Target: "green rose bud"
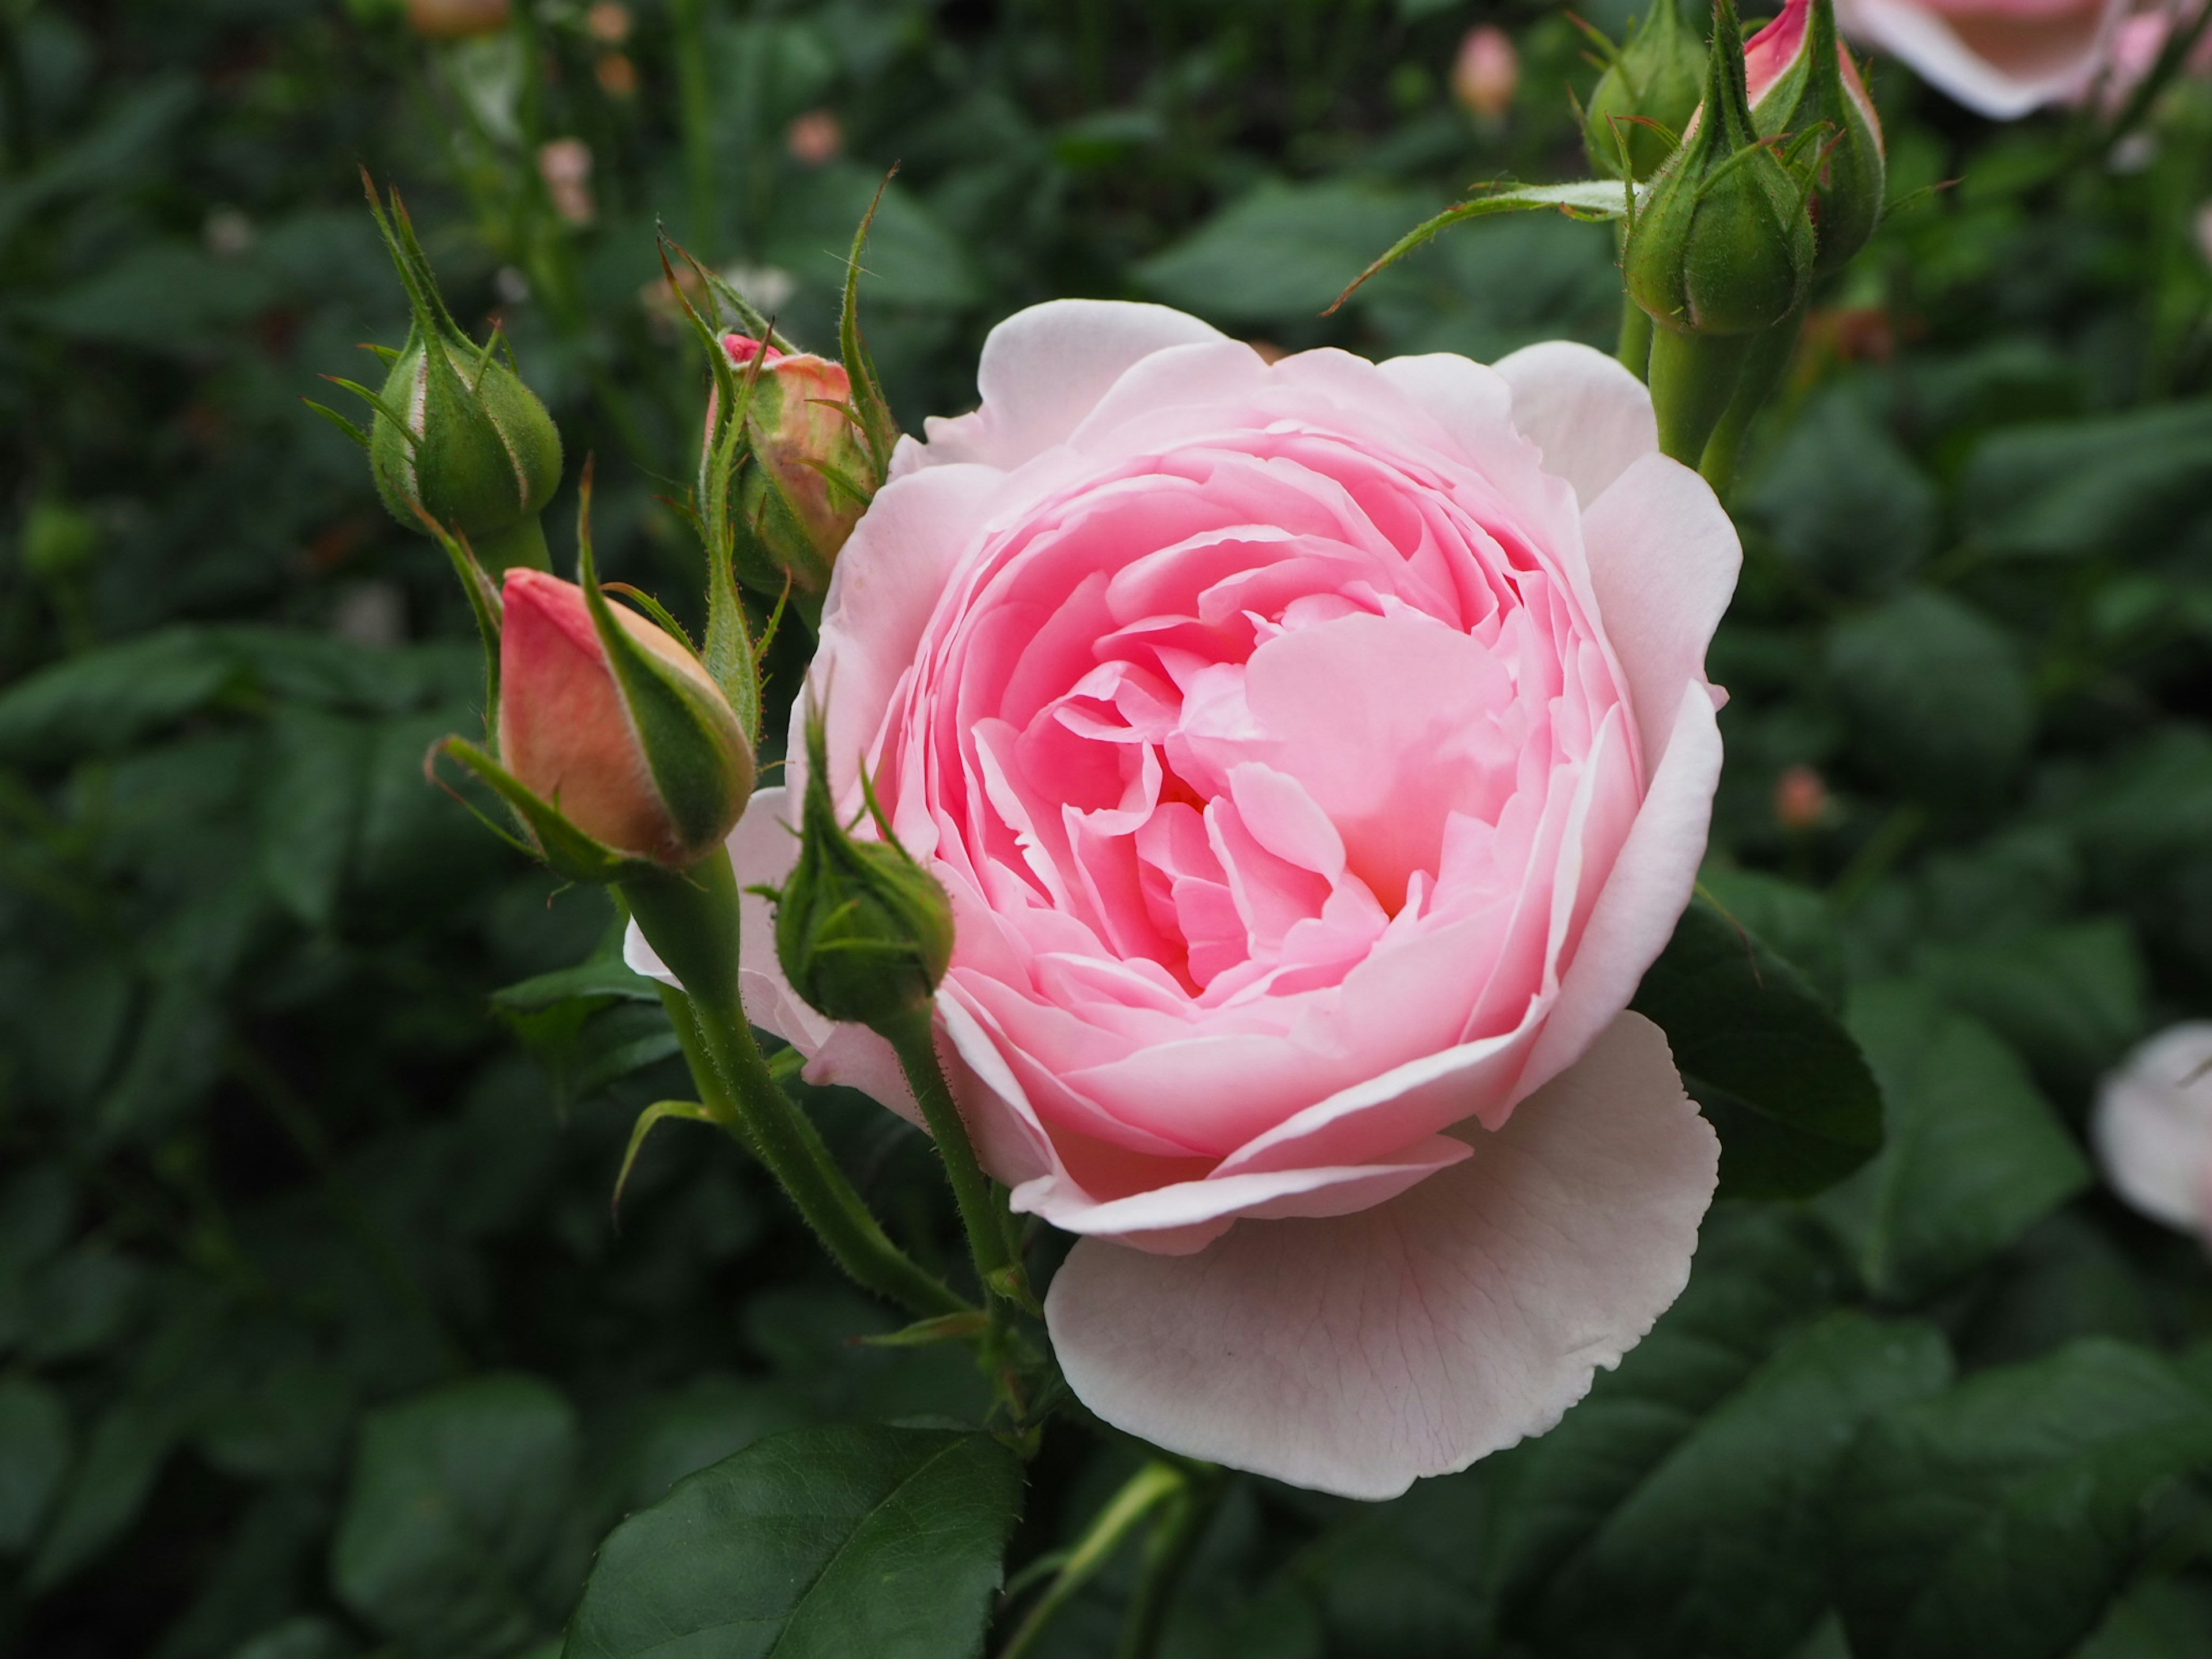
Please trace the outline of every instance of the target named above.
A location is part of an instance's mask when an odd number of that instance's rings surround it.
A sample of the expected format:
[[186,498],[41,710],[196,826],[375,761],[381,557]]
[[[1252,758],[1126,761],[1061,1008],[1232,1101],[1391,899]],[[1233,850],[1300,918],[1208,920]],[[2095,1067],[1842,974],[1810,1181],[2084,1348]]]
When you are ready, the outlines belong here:
[[1584,142],[1592,166],[1609,176],[1648,179],[1675,148],[1670,134],[1680,134],[1698,106],[1704,82],[1706,54],[1702,39],[1682,18],[1676,0],[1655,0],[1652,9],[1611,58],[1584,110]]
[[904,850],[878,813],[881,840],[857,840],[840,823],[830,790],[823,726],[817,714],[806,729],[809,770],[801,815],[803,844],[798,861],[776,899],[775,946],[785,976],[805,1000],[830,1019],[879,1028],[927,1006],[950,962],[954,936],[949,899],[934,878]]

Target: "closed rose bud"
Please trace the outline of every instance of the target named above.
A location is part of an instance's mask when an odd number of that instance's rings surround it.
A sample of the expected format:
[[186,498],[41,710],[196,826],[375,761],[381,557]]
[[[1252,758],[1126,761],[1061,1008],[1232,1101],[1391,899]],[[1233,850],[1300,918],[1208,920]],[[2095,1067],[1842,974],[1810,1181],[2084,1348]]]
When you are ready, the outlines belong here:
[[1612,176],[1644,179],[1655,173],[1674,148],[1674,140],[1698,106],[1703,86],[1706,54],[1704,39],[1683,19],[1676,0],[1655,0],[1650,10],[1619,50],[1595,87],[1584,112],[1584,145],[1594,167]]
[[[745,417],[750,459],[738,477],[737,507],[766,568],[745,572],[757,586],[779,586],[787,574],[798,593],[816,598],[825,592],[836,557],[884,477],[851,416],[852,386],[845,367],[810,353],[786,353],[733,333],[723,342],[733,366],[743,372],[757,355],[762,359]],[[715,428],[711,408],[707,430]]]
[[1816,240],[1816,275],[1839,270],[1868,242],[1879,222],[1887,192],[1884,145],[1877,113],[1856,68],[1838,37],[1832,0],[1789,0],[1783,13],[1745,44],[1747,88],[1756,129],[1763,137],[1814,134],[1801,163],[1814,172],[1808,204]]
[[632,649],[621,670],[611,661],[584,589],[538,571],[518,568],[505,578],[498,727],[500,761],[525,787],[592,839],[617,852],[681,869],[717,848],[741,814],[755,779],[752,755],[736,714],[718,686],[687,647],[655,625],[619,605],[606,610]]
[[520,531],[538,557],[543,553],[536,518],[561,481],[562,452],[557,429],[542,403],[506,364],[462,337],[418,330],[393,363],[381,395],[383,408],[402,417],[404,428],[380,411],[370,429],[372,472],[386,507],[401,525],[419,532],[422,527],[413,504],[418,501],[439,523],[468,536],[489,566],[507,562],[505,540]]
[[327,409],[324,410],[367,449],[375,484],[388,511],[406,529],[428,534],[422,515],[468,538],[481,562],[494,569],[520,562],[544,568],[548,562],[538,515],[562,479],[562,448],[558,432],[544,406],[515,372],[497,336],[482,346],[464,333],[448,311],[396,191],[388,214],[372,187],[368,198],[409,298],[412,319],[407,339],[396,352],[376,348],[390,367],[380,393],[336,377],[325,377],[364,398],[375,412],[366,432]]
[[507,27],[510,18],[510,0],[408,0],[407,13],[410,23],[416,33],[429,39],[451,40],[495,33]]
[[1648,199],[1638,213],[1627,241],[1624,268],[1630,295],[1658,325],[1680,333],[1726,337],[1757,332],[1788,316],[1802,298],[1814,263],[1814,237],[1798,182],[1754,128],[1747,98],[1744,58],[1733,3],[1723,0],[1717,10],[1706,95],[1679,148],[1652,181]]
[[1452,69],[1451,91],[1462,106],[1483,120],[1493,122],[1502,119],[1511,106],[1517,87],[1519,67],[1518,53],[1510,36],[1492,24],[1472,27],[1463,38]]

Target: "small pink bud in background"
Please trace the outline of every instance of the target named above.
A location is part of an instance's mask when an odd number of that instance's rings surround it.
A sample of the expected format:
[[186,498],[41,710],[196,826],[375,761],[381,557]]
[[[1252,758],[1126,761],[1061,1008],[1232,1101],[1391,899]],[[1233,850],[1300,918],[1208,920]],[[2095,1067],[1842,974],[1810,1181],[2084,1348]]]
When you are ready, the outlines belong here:
[[638,89],[639,77],[634,61],[626,54],[617,52],[603,54],[594,64],[595,77],[603,90],[611,97],[628,99],[635,96]]
[[589,223],[595,215],[595,204],[589,182],[592,169],[592,157],[588,145],[581,139],[570,137],[551,140],[542,146],[538,154],[539,171],[554,208],[562,218],[574,224]]
[[624,44],[631,33],[634,19],[629,8],[617,0],[597,0],[587,9],[585,18],[586,31],[597,40],[611,47]]
[[821,167],[841,154],[844,145],[844,134],[841,121],[832,110],[817,109],[804,112],[793,119],[787,131],[787,147],[792,156],[805,167]]
[[1827,815],[1832,800],[1822,775],[1808,765],[1798,764],[1786,769],[1777,781],[1773,800],[1774,816],[1784,829],[1792,833],[1803,833],[1817,827]]
[[689,685],[714,728],[704,732],[729,775],[727,818],[712,836],[686,835],[659,784],[638,726],[604,649],[581,587],[536,570],[514,568],[504,576],[498,733],[501,763],[522,783],[588,836],[618,851],[678,866],[688,866],[718,842],[740,811],[753,781],[750,750],[723,694],[696,659],[665,631],[619,605],[611,607],[619,626]]
[[1517,87],[1520,66],[1517,51],[1510,37],[1498,27],[1486,24],[1471,28],[1462,39],[1451,73],[1452,94],[1463,106],[1482,120],[1493,123],[1501,120],[1510,109]]
[[510,15],[509,0],[408,0],[407,13],[410,26],[419,35],[435,40],[453,40],[498,32],[507,27]]
[[2199,205],[2194,216],[2193,224],[2196,242],[2200,256],[2209,266],[2212,266],[2212,200]]

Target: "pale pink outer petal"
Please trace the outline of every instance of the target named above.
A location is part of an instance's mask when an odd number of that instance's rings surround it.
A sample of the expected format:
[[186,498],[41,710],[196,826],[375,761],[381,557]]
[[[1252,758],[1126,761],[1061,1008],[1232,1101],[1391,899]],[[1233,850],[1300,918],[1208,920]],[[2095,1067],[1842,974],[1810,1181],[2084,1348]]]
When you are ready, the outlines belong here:
[[1632,463],[1657,451],[1655,415],[1647,387],[1616,359],[1579,343],[1555,341],[1529,345],[1501,359],[1493,368],[1512,390],[1511,419],[1516,428],[1539,447],[1547,471],[1569,481],[1585,508],[1596,501]]
[[[913,661],[929,617],[963,554],[969,550],[1004,483],[1003,474],[982,466],[946,465],[891,481],[881,490],[839,554],[825,599],[817,647],[807,676],[808,694],[794,701],[787,784],[796,790],[804,781],[797,760],[804,752],[803,733],[810,696],[826,708],[828,748],[835,769],[856,768],[879,727],[900,678]],[[857,779],[856,771],[834,781],[841,792]]]
[[1608,489],[1585,507],[1583,521],[1587,557],[1602,627],[1625,674],[1647,772],[1661,765],[1686,684],[1705,682],[1705,653],[1735,590],[1741,562],[1741,545],[1731,521],[1707,483],[1691,469],[1654,452],[1629,463]]
[[2008,120],[2078,93],[2097,72],[2114,30],[2128,8],[2128,0],[2089,0],[2099,14],[2094,27],[2082,29],[2083,48],[2033,63],[2001,64],[1970,46],[1940,11],[1913,0],[1837,0],[1838,22],[1852,39],[1898,57],[1934,86],[1967,107],[1993,119]]
[[927,444],[902,444],[896,470],[902,471],[965,460],[1010,471],[1067,438],[1125,371],[1146,356],[1173,346],[1221,341],[1220,332],[1194,317],[1158,305],[1092,300],[1058,300],[1031,307],[1006,318],[992,330],[982,349],[977,377],[982,407],[965,416],[926,420]]
[[1338,1218],[1244,1223],[1196,1255],[1163,1257],[1091,1239],[1079,1243],[1051,1285],[1045,1312],[1056,1353],[1077,1395],[1108,1422],[1170,1450],[1349,1497],[1380,1500],[1549,1428],[1587,1391],[1596,1367],[1613,1367],[1681,1291],[1717,1175],[1718,1141],[1686,1099],[1661,1033],[1638,1016],[1624,1013],[1581,1060],[1493,1133],[1465,1129],[1474,1155],[1384,1204]]
[[2171,1026],[2136,1048],[2100,1087],[2090,1125],[2090,1139],[2108,1182],[2137,1212],[2179,1231],[2201,1233],[2212,1219],[2206,1208],[2206,1181],[2212,1176],[2212,1023],[2199,1021]]
[[1654,774],[1641,809],[1588,921],[1522,1079],[1523,1089],[1534,1090],[1570,1067],[1626,1006],[1649,966],[1664,947],[1692,895],[1706,841],[1722,760],[1722,743],[1715,713],[1716,694],[1700,680],[1684,689],[1664,759]]

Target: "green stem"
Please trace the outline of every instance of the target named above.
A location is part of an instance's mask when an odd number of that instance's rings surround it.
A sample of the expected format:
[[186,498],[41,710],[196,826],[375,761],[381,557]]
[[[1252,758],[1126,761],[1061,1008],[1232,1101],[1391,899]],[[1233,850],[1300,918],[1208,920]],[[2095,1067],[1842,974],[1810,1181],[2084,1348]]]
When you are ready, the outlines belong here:
[[1619,360],[1641,380],[1648,380],[1654,330],[1651,318],[1632,299],[1623,295],[1621,322],[1616,354]]
[[1075,1546],[1066,1554],[1051,1583],[1000,1651],[999,1659],[1024,1659],[1035,1648],[1051,1620],[1103,1567],[1139,1524],[1162,1504],[1185,1494],[1189,1479],[1182,1468],[1162,1462],[1148,1462],[1108,1502]]
[[920,1104],[953,1191],[979,1276],[990,1296],[1012,1289],[1011,1274],[1019,1259],[1010,1253],[990,1182],[980,1166],[969,1133],[950,1091],[936,1054],[933,1023],[928,1005],[902,1012],[874,1029],[893,1045],[908,1082]]
[[1699,471],[1725,503],[1738,468],[1742,445],[1753,421],[1780,386],[1793,360],[1804,323],[1805,309],[1802,307],[1756,337],[1740,369],[1731,399],[1706,446],[1699,464]]
[[2212,5],[2201,8],[2188,26],[2171,31],[2157,58],[2138,83],[2110,127],[2096,141],[2096,149],[2106,155],[2136,129],[2191,57],[2212,20]]
[[686,872],[659,872],[630,877],[622,883],[623,895],[645,937],[684,988],[706,1069],[696,1076],[703,1102],[717,1109],[717,1089],[750,1137],[750,1144],[840,1267],[857,1282],[922,1317],[972,1310],[968,1303],[897,1249],[834,1161],[813,1126],[793,1104],[771,1074],[744,1018],[738,977],[738,895],[728,859],[718,853]]
[[1742,363],[1755,337],[1749,334],[1726,336],[1686,333],[1667,327],[1654,328],[1649,375],[1662,452],[1686,465],[1696,466],[1733,393]]
[[533,513],[507,529],[473,540],[471,546],[486,572],[495,574],[507,568],[526,567],[545,572],[552,569],[550,551],[538,515]]
[[1195,1464],[1190,1466],[1184,1487],[1170,1498],[1147,1544],[1138,1585],[1125,1617],[1115,1659],[1155,1659],[1174,1597],[1198,1542],[1218,1504],[1225,1484],[1218,1468]]
[[703,263],[711,264],[716,256],[716,172],[714,152],[708,47],[705,27],[705,0],[676,0],[673,9],[679,81],[679,115],[686,166],[691,249]]

